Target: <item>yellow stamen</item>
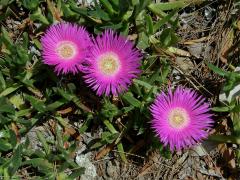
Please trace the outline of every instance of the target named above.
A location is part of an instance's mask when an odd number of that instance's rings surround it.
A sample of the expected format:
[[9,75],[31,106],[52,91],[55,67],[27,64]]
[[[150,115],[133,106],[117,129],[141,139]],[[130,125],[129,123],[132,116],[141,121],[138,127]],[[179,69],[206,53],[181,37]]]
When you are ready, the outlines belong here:
[[172,110],[169,114],[169,123],[171,127],[176,128],[182,128],[186,126],[188,124],[189,118],[187,113],[184,109],[180,108],[176,108]]
[[68,59],[72,58],[75,54],[76,52],[75,48],[73,44],[68,42],[64,42],[60,44],[57,48],[57,52],[61,58],[62,57],[64,59]]
[[105,54],[101,56],[98,64],[99,66],[99,68],[103,74],[108,75],[112,75],[116,73],[119,69],[120,65],[119,63],[118,56],[112,53],[108,53],[106,54]]

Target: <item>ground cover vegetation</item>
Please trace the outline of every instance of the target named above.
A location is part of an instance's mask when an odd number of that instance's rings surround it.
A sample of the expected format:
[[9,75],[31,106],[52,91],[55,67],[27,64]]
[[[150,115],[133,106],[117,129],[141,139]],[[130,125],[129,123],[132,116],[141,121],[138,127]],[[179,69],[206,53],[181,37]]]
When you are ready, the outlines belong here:
[[0,0],[0,20],[1,24],[0,43],[0,172],[1,179],[146,179],[238,179],[240,158],[240,106],[239,102],[240,82],[240,0],[234,0],[163,0],[104,0],[94,1],[55,0]]

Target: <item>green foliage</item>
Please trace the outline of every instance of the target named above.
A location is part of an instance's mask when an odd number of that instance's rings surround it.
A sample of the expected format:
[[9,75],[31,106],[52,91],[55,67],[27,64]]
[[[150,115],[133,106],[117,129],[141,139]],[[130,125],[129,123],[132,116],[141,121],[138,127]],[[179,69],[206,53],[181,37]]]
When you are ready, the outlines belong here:
[[[148,132],[150,115],[149,108],[157,93],[167,85],[168,77],[171,70],[169,57],[159,59],[159,51],[165,52],[168,48],[176,45],[180,39],[175,32],[178,26],[178,9],[186,6],[189,2],[181,1],[154,4],[151,0],[106,0],[94,1],[94,6],[87,7],[78,5],[76,1],[70,0],[66,1],[60,0],[55,1],[29,0],[18,1],[10,0],[0,0],[1,8],[0,20],[4,22],[8,17],[21,22],[21,33],[14,32],[6,26],[1,27],[0,45],[1,49],[0,60],[0,175],[7,179],[20,179],[22,169],[28,169],[36,179],[74,179],[84,173],[84,169],[74,162],[74,156],[78,149],[78,139],[74,137],[90,130],[91,125],[104,127],[99,138],[88,144],[91,149],[100,149],[110,144],[116,147],[122,160],[126,162],[128,157],[126,155],[136,145],[132,143],[124,143],[123,138],[133,133],[137,138],[151,139]],[[142,61],[142,73],[140,77],[134,80],[129,90],[118,97],[100,98],[91,93],[78,75],[56,76],[51,67],[42,64],[40,39],[42,34],[50,24],[55,23],[61,20],[75,22],[86,26],[87,30],[95,35],[106,29],[113,29],[121,34],[130,38],[144,54]],[[210,68],[230,79],[229,86],[225,90],[230,90],[235,82],[239,81],[239,76],[234,73],[226,73],[210,65]],[[74,128],[74,132],[69,133],[72,122],[67,119],[81,119],[85,120],[80,128]],[[158,149],[164,156],[169,158],[172,154],[159,143],[153,143],[152,147]],[[48,135],[40,129],[51,122],[55,122],[47,127],[52,134]],[[30,136],[34,129],[37,145],[33,147],[34,138]],[[230,106],[220,111],[232,110],[236,108]],[[63,114],[65,109],[71,109],[70,113]]]
[[40,0],[23,0],[23,6],[26,8],[30,10],[34,10],[38,7],[40,2],[38,1]]
[[[228,142],[238,144],[240,144],[239,140],[240,136],[240,103],[238,98],[236,98],[240,96],[232,96],[228,102],[222,102],[221,106],[212,108],[213,111],[218,112],[226,112],[230,113],[230,117],[233,125],[232,134],[231,136],[228,136],[214,135],[210,138],[213,140],[223,142]],[[227,98],[235,88],[240,85],[240,76],[239,72],[225,71],[211,64],[208,64],[208,67],[213,71],[221,76],[225,77],[225,83],[223,87],[223,91],[226,95]],[[237,153],[238,163],[240,163],[240,155],[239,157],[240,152],[238,149],[236,153]]]

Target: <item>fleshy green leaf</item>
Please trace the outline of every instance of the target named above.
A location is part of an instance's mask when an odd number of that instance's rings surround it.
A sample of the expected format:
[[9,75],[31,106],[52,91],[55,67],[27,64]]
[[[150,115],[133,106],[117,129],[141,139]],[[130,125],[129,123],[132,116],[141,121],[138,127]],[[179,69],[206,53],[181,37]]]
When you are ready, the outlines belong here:
[[133,97],[132,93],[129,92],[125,93],[122,97],[123,99],[131,105],[133,105],[135,107],[140,107],[141,106],[141,102],[134,97]]
[[10,113],[14,114],[15,112],[15,111],[14,107],[10,104],[6,98],[2,97],[0,97],[0,113],[5,113],[3,112]]

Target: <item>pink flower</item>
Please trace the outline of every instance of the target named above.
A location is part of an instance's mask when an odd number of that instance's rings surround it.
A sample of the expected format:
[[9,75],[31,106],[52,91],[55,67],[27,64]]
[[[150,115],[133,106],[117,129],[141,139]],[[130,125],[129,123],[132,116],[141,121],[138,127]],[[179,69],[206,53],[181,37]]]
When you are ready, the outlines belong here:
[[74,24],[65,22],[53,25],[49,28],[41,39],[42,47],[43,62],[46,64],[55,66],[55,70],[58,74],[62,73],[65,74],[70,72],[74,74],[79,71],[80,65],[86,58],[89,48],[91,44],[91,40],[88,33],[84,28]]
[[94,41],[94,45],[91,50],[89,56],[87,60],[85,69],[83,71],[85,74],[84,78],[86,83],[99,95],[103,94],[107,95],[111,94],[116,95],[121,92],[127,90],[128,86],[132,83],[132,79],[137,77],[140,72],[139,68],[140,66],[141,55],[139,51],[135,48],[133,44],[124,37],[117,34],[111,30],[107,30],[97,37]]
[[174,93],[169,89],[167,95],[163,92],[157,97],[155,101],[152,105],[150,109],[153,117],[152,123],[152,127],[157,135],[164,144],[165,146],[169,145],[172,152],[174,149],[179,150],[183,148],[191,146],[197,143],[208,136],[208,130],[211,128],[213,121],[211,117],[213,115],[209,113],[210,108],[208,103],[204,103],[205,99],[197,94],[194,90],[189,89],[185,89],[179,86]]

